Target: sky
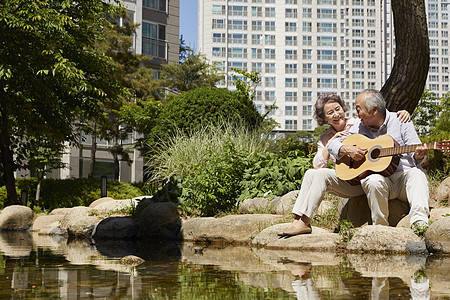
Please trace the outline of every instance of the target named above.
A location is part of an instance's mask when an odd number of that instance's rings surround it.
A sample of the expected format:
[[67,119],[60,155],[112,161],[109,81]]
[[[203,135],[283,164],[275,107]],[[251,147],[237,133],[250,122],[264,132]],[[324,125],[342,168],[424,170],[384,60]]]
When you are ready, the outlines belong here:
[[198,0],[180,0],[180,35],[183,35],[183,39],[185,40],[186,45],[190,47],[195,50],[197,50],[197,26],[198,4]]

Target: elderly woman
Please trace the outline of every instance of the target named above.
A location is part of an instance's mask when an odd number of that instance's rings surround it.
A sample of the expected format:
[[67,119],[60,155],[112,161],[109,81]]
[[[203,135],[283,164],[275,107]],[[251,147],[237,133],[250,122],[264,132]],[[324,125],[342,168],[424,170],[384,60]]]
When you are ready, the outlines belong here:
[[[313,161],[314,169],[309,170],[305,173],[299,193],[293,209],[294,221],[282,232],[278,233],[279,236],[290,236],[311,233],[311,227],[310,222],[321,202],[325,192],[329,191],[341,197],[355,197],[365,194],[360,185],[353,186],[346,182],[341,180],[336,180],[335,170],[325,168],[330,160],[334,163],[336,162],[335,158],[329,154],[326,146],[330,140],[343,136],[348,134],[348,130],[355,122],[354,118],[345,118],[346,105],[336,93],[327,93],[319,96],[315,104],[315,111],[314,116],[319,126],[327,123],[331,125],[322,135],[318,143],[318,150]],[[407,111],[403,110],[396,113],[402,122],[408,122],[411,118]]]

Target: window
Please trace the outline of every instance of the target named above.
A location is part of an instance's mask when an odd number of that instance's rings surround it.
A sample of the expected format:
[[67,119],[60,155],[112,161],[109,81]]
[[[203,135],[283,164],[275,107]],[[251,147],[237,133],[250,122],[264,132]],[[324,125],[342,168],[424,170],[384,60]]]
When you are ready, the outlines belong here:
[[358,26],[363,27],[364,25],[364,20],[360,19],[352,19],[352,26]]
[[337,66],[332,64],[317,64],[318,74],[337,74]]
[[336,19],[336,10],[334,9],[317,9],[317,16],[318,18],[329,19]]
[[275,95],[275,91],[265,91],[265,101],[275,102],[274,101],[276,100]]
[[336,60],[336,51],[334,50],[317,50],[318,60]]
[[287,78],[289,77],[285,78],[285,87],[290,88],[296,88],[298,84],[297,82],[297,78]]
[[262,71],[262,63],[252,63],[252,70],[253,72],[257,72],[261,73]]
[[212,28],[215,29],[224,29],[225,27],[225,20],[223,19],[213,19],[212,22]]
[[275,45],[276,43],[275,35],[265,35],[265,45]]
[[229,69],[234,68],[242,70],[246,70],[247,68],[247,63],[241,62],[228,62]]
[[352,78],[357,79],[364,79],[364,71],[352,71]]
[[143,0],[142,5],[145,7],[161,11],[166,11],[167,4],[167,0]]
[[303,32],[311,32],[312,28],[312,23],[310,22],[302,22],[302,28]]
[[286,8],[285,11],[285,17],[288,18],[297,18],[297,9],[293,8]]
[[302,65],[302,73],[304,74],[308,74],[312,73],[312,64],[310,63],[306,63]]
[[229,29],[236,30],[247,30],[247,21],[237,20],[230,20],[228,21]]
[[252,9],[252,16],[255,17],[262,17],[262,7],[254,7],[250,8]]
[[308,60],[312,58],[312,50],[308,49],[304,49],[303,51],[302,49],[302,57],[305,61],[305,59]]
[[228,48],[228,54],[230,58],[247,58],[247,49],[243,48]]
[[247,44],[247,35],[245,34],[229,34],[228,37],[229,43],[232,44]]
[[312,79],[310,78],[303,78],[302,81],[302,87],[312,87]]
[[[302,39],[302,45],[309,46],[313,45],[312,44],[312,37],[310,36],[303,36]],[[319,36],[318,38],[320,38]]]
[[266,63],[265,66],[265,73],[275,73],[275,63]]
[[275,31],[275,21],[266,21],[265,24],[265,31]]
[[297,116],[297,106],[285,106],[285,115],[288,116]]
[[285,0],[285,4],[297,4],[297,0]]
[[337,79],[327,78],[318,78],[317,81],[317,87],[319,88],[336,89],[337,87]]
[[285,59],[288,60],[297,60],[297,50],[285,50]]
[[149,23],[144,21],[142,24],[142,52],[144,55],[166,59],[167,57],[167,53],[166,30],[166,26],[161,24]]
[[336,46],[337,44],[336,37],[330,37],[322,36],[318,36],[317,39],[317,45],[320,46]]
[[264,49],[265,55],[265,59],[275,59],[275,49]]
[[297,92],[285,92],[285,101],[290,102],[296,102],[297,100]]
[[223,33],[213,33],[213,43],[225,43],[225,34]]
[[285,45],[292,46],[296,46],[297,44],[297,37],[295,36],[286,36],[285,39]]
[[276,82],[275,77],[264,77],[265,88],[266,87],[275,87]]
[[262,35],[260,34],[252,34],[252,44],[255,45],[262,45]]
[[364,58],[364,51],[362,50],[352,50],[352,57],[359,58]]
[[225,47],[213,47],[212,50],[212,56],[215,57],[225,57],[226,51],[225,52]]
[[306,119],[308,120],[303,120],[302,122],[303,124],[303,128],[301,129],[306,130],[312,130],[312,120],[310,119]]
[[311,102],[312,100],[312,92],[303,92],[302,95],[302,100],[305,102]]
[[225,10],[225,5],[213,5],[212,8],[212,14],[215,15],[225,15],[226,9]]
[[297,64],[285,64],[285,73],[288,74],[296,74],[297,72]]
[[297,120],[285,120],[285,130],[297,130]]
[[255,59],[261,59],[262,57],[262,49],[251,48],[253,49],[251,49],[252,53],[252,58]]
[[295,22],[285,22],[285,31],[288,32],[296,32],[297,30],[297,23]]
[[252,30],[255,31],[262,31],[262,21],[252,21]]
[[305,116],[311,116],[313,112],[313,106],[311,105],[303,105],[302,108],[302,115]]
[[229,6],[228,9],[228,14],[231,16],[247,16],[247,7],[245,6]]
[[310,8],[303,8],[302,13],[302,17],[305,18],[311,18],[312,16],[312,9]]
[[273,7],[266,7],[265,10],[265,17],[274,17],[276,16],[275,12],[275,8]]
[[336,23],[318,23],[317,26],[317,31],[320,32],[335,33],[336,31]]
[[364,68],[364,61],[352,61],[352,67],[355,68]]

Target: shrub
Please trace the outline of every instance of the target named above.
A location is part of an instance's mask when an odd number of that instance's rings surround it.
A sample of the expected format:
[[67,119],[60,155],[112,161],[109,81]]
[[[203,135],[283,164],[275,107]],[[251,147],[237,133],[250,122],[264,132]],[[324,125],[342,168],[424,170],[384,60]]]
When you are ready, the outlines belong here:
[[268,152],[258,153],[254,159],[254,163],[249,168],[245,170],[241,184],[242,192],[238,200],[243,200],[247,198],[260,197],[270,195],[280,196],[290,191],[295,190],[300,188],[302,179],[305,172],[312,167],[312,159],[309,157],[305,157],[304,153],[299,151],[291,151],[286,153],[276,154]]

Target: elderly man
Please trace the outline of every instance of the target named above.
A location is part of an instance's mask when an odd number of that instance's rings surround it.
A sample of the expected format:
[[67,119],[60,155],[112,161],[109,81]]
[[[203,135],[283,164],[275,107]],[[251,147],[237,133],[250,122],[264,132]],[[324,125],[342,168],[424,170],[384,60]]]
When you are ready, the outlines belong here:
[[[416,147],[415,152],[402,155],[397,169],[393,174],[387,177],[379,174],[372,174],[361,180],[361,186],[367,196],[373,224],[388,225],[388,200],[396,198],[403,201],[408,201],[410,208],[410,226],[415,230],[428,226],[429,204],[429,188],[426,176],[420,167],[421,162],[427,154],[428,148],[424,145]],[[350,134],[358,133],[370,138],[376,138],[382,135],[388,134],[401,146],[422,144],[411,122],[401,123],[395,114],[386,110],[385,100],[379,91],[368,89],[360,93],[355,101],[357,114],[359,119],[349,131]],[[327,148],[331,154],[338,158],[346,155],[355,161],[359,161],[363,159],[368,149],[341,143],[346,137],[342,137],[334,140],[329,143]]]

